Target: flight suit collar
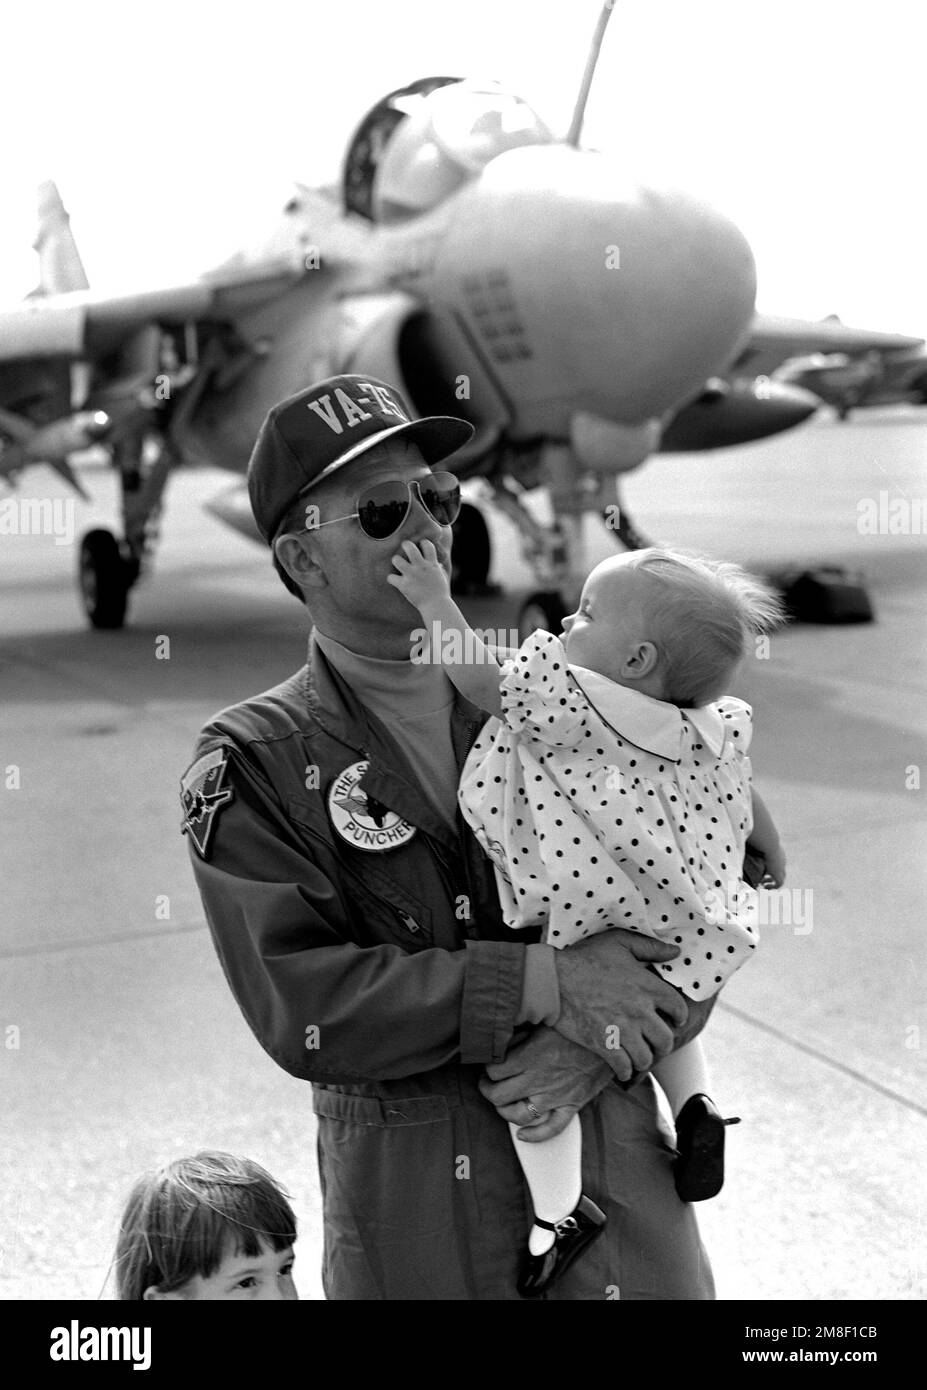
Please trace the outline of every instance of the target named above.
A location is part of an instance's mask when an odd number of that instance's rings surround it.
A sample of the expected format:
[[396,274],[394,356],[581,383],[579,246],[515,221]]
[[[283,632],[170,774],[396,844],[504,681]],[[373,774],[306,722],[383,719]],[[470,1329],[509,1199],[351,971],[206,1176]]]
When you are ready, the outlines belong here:
[[[401,817],[450,849],[458,849],[458,840],[446,822],[435,810],[417,780],[408,771],[406,761],[384,723],[365,707],[326,657],[310,632],[306,673],[306,702],[313,719],[327,734],[355,752],[358,760],[365,759],[370,763],[360,784],[363,791],[396,811]],[[456,691],[451,716],[452,744],[459,772],[487,714]]]
[[365,752],[370,743],[369,716],[350,688],[324,656],[316,641],[313,629],[309,634],[305,686],[306,705],[312,717],[326,733],[358,752]]

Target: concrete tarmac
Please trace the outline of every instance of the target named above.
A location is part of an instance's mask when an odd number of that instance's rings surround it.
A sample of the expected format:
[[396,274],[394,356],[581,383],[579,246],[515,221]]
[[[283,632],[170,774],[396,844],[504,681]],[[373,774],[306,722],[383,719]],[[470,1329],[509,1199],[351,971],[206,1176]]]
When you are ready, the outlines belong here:
[[[47,535],[0,535],[2,899],[0,1003],[0,1298],[112,1298],[108,1269],[120,1210],[131,1183],[146,1168],[208,1146],[246,1153],[262,1162],[289,1187],[300,1222],[296,1275],[301,1297],[320,1298],[321,1226],[309,1086],[283,1074],[261,1050],[238,1013],[213,952],[179,829],[178,783],[199,726],[217,709],[277,683],[304,661],[305,618],[260,551],[203,513],[200,504],[229,482],[226,474],[180,472],[171,484],[156,565],[133,597],[129,628],[116,634],[87,631],[73,590],[74,548]],[[754,774],[788,847],[789,881],[761,920],[762,950],[725,990],[706,1036],[719,1106],[744,1121],[729,1133],[728,1182],[719,1198],[698,1208],[721,1299],[921,1299],[927,1291],[923,1158],[927,1136],[927,1039],[925,918],[925,749],[927,412],[904,409],[863,414],[843,426],[827,418],[776,440],[714,455],[659,457],[626,485],[639,524],[658,539],[766,569],[794,562],[842,564],[865,571],[878,621],[850,627],[792,626],[773,639],[767,656],[749,661],[735,691],[755,707]],[[498,578],[509,596],[469,606],[477,626],[512,626],[517,592],[530,582],[508,522],[492,520]],[[115,519],[115,488],[108,472],[84,472],[96,505],[74,504],[74,532]],[[23,496],[70,500],[61,482],[44,468],[26,476]],[[859,522],[881,496],[884,528],[864,535]],[[589,527],[590,562],[612,549],[604,529]]]

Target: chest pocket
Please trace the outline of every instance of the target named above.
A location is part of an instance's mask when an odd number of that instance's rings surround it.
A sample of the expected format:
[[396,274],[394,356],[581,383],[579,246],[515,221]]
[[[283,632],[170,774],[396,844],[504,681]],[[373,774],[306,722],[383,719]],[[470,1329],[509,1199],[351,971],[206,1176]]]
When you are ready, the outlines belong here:
[[[432,872],[427,853],[417,841],[379,855],[354,849],[332,836],[321,801],[313,802],[307,798],[292,796],[289,802],[290,819],[311,839],[313,850],[323,863],[330,864],[332,874],[351,910],[357,939],[362,944],[396,944],[408,951],[427,949],[434,944],[432,909],[408,886],[414,883],[421,885]],[[379,861],[388,855],[402,873],[387,873]]]

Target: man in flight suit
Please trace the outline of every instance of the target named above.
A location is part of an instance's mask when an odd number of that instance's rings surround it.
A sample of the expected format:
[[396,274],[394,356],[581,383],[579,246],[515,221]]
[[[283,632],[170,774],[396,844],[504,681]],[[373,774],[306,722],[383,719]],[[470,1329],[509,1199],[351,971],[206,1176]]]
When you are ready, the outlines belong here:
[[395,388],[362,376],[340,376],[310,387],[273,408],[263,425],[248,467],[253,512],[285,585],[306,604],[313,623],[306,665],[282,685],[220,713],[205,726],[182,784],[185,832],[211,932],[229,985],[258,1042],[287,1073],[312,1082],[324,1216],[324,1287],[329,1300],[512,1300],[531,1209],[506,1120],[522,1125],[527,1142],[553,1132],[552,1108],[582,1108],[585,1193],[608,1215],[607,1229],[550,1289],[548,1299],[709,1299],[715,1295],[692,1211],[674,1193],[671,1139],[660,1126],[648,1067],[703,1026],[706,1009],[684,1001],[647,963],[672,959],[676,948],[615,929],[559,952],[501,921],[492,869],[456,808],[458,773],[486,716],[454,690],[440,665],[413,660],[418,614],[387,580],[399,545],[430,539],[449,572],[454,478],[432,471],[471,436],[471,426],[445,416],[413,421]]

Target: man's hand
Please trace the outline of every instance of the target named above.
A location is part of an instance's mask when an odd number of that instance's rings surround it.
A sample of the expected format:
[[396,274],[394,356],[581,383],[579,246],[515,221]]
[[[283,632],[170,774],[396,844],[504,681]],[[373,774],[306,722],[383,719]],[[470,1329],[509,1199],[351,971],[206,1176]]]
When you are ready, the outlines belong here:
[[686,1024],[689,1010],[683,997],[647,966],[649,962],[667,962],[679,955],[679,948],[635,932],[615,928],[555,952],[562,1011],[554,1026],[558,1033],[603,1058],[621,1082],[630,1080],[634,1074],[648,1071],[655,1061],[668,1055],[674,1046],[673,1028]]
[[[503,1061],[490,1065],[479,1084],[481,1092],[497,1109],[504,1119],[521,1126],[517,1137],[528,1142],[540,1142],[561,1132],[575,1113],[613,1081],[613,1073],[609,1065],[591,1052],[566,1039],[551,1028],[540,1026],[533,1029],[529,1037],[513,1046]],[[540,1119],[528,1109],[528,1100],[540,1113]]]
[[388,576],[387,582],[399,590],[408,601],[420,610],[428,604],[448,598],[450,594],[449,581],[438,560],[437,552],[432,542],[424,539],[420,547],[410,540],[403,542],[401,549],[394,555],[392,562],[398,573]]

